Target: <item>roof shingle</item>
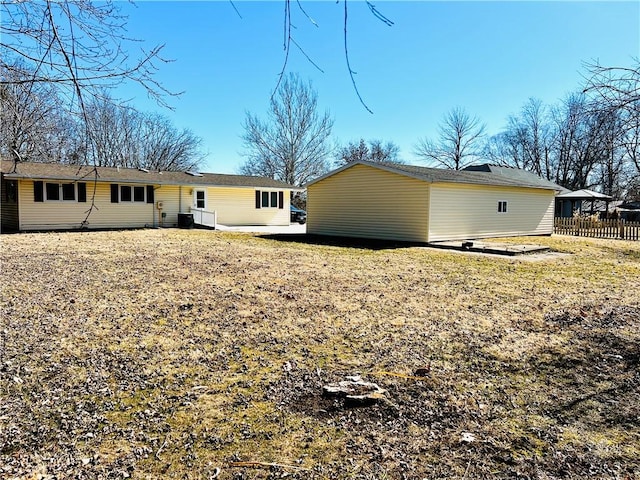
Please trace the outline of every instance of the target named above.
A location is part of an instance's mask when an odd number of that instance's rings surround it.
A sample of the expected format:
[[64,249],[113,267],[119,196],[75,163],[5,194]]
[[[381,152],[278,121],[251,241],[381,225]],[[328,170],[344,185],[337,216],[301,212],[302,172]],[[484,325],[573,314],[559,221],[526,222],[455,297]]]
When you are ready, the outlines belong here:
[[126,168],[100,167],[81,166],[52,163],[17,162],[2,160],[1,165],[1,171],[8,178],[16,178],[69,181],[76,181],[84,179],[89,181],[94,179],[97,171],[97,181],[117,183],[138,183],[162,185],[188,185],[231,187],[247,187],[274,188],[294,190],[304,190],[287,183],[264,177],[207,173],[203,173],[197,176],[186,172],[150,171]]
[[[340,168],[307,184],[308,186],[354,165],[359,164],[366,165],[431,183],[457,183],[494,186],[525,187],[555,190],[560,190],[562,187],[528,172],[523,172],[527,175],[507,175],[503,172],[501,173],[489,171],[465,170],[452,170],[409,165],[392,163],[358,161]],[[511,169],[519,172],[517,169]]]

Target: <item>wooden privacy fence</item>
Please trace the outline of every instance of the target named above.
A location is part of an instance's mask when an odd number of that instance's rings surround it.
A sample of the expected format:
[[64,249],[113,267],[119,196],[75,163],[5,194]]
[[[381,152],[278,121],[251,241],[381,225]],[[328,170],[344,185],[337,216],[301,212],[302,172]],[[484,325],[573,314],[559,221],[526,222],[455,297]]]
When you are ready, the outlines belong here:
[[558,234],[602,238],[612,238],[630,240],[640,240],[640,222],[628,222],[622,219],[595,220],[590,218],[555,218],[554,223],[554,233]]

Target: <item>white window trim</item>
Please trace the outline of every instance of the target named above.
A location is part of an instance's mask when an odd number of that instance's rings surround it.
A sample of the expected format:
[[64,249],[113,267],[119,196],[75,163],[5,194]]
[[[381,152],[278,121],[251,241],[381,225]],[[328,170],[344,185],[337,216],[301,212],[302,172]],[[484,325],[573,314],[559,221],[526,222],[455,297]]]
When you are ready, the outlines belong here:
[[[260,190],[261,194],[261,209],[278,209],[278,205],[279,191],[281,190]],[[268,206],[264,206],[262,200],[262,196],[265,194],[263,193],[267,193],[269,197],[269,204]],[[275,201],[275,206],[270,203],[272,203],[271,201],[273,197],[272,194],[274,193],[276,194]]]
[[[64,202],[68,203],[73,202],[78,202],[78,195],[77,182],[53,182],[43,181],[43,196],[45,202],[51,202],[55,203]],[[74,200],[65,200],[63,194],[63,186],[68,184],[73,185],[74,193]],[[58,184],[58,189],[59,195],[58,199],[49,199],[47,184]]]
[[[123,184],[118,184],[118,199],[119,203],[125,203],[127,204],[131,203],[140,204],[147,203],[147,192],[146,186],[137,185]],[[135,201],[135,195],[134,190],[137,186],[143,188],[144,195],[143,200],[139,201]],[[131,187],[131,200],[122,200],[122,187]]]
[[[200,209],[206,209],[208,201],[207,197],[208,197],[206,188],[195,188],[193,191],[193,208]],[[198,192],[203,192],[204,194],[204,207],[198,207],[198,200],[197,196]]]

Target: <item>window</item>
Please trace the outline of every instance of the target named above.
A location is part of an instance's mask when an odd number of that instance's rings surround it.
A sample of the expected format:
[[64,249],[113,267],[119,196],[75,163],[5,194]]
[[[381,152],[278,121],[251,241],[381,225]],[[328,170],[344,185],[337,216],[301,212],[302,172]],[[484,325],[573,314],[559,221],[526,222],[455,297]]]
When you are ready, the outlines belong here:
[[148,203],[154,203],[153,187],[152,185],[142,186],[111,184],[111,203],[127,202]]
[[284,209],[284,191],[267,191],[255,190],[255,209],[266,208],[273,208]]
[[142,186],[135,186],[134,189],[134,202],[144,202],[145,200],[145,188]]
[[205,199],[205,191],[203,190],[197,190],[196,193],[196,208],[200,209],[204,209],[206,204]]
[[61,184],[62,190],[62,199],[65,201],[74,201],[75,199],[75,185],[72,183]]
[[46,200],[51,201],[55,201],[60,200],[60,185],[56,183],[46,183],[45,186],[46,196]]
[[47,201],[63,201],[72,202],[77,200],[79,202],[86,202],[86,183],[82,182],[74,183],[54,183],[35,181],[34,184],[34,201],[38,202]]
[[123,202],[131,202],[132,200],[132,186],[122,185],[120,188],[120,201]]
[[507,201],[499,201],[498,204],[498,213],[507,213]]
[[278,208],[282,209],[284,201],[284,191],[262,191],[256,190],[256,208]]
[[120,202],[145,202],[145,186],[140,186],[120,185]]

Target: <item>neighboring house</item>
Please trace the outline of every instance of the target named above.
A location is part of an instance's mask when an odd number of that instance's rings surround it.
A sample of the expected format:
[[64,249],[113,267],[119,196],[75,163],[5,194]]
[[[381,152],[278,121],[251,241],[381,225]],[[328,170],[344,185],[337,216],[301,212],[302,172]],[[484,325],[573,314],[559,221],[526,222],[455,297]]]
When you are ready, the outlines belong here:
[[[89,228],[131,228],[178,225],[181,214],[194,214],[196,221],[213,227],[216,223],[227,225],[290,225],[290,193],[301,189],[273,179],[247,176],[184,172],[162,172],[133,169],[98,167],[81,167],[56,164],[1,161],[0,197],[2,230],[20,231]],[[94,207],[87,219],[87,212]]]
[[[572,217],[576,214],[582,215],[584,213],[592,214],[602,212],[607,212],[609,203],[613,197],[586,189],[583,189],[575,191],[567,191],[556,196],[556,216],[565,218]],[[584,204],[586,204],[587,212],[584,211]]]
[[559,186],[531,174],[523,174],[515,169],[505,169],[500,174],[487,171],[456,171],[396,164],[361,162],[349,164],[307,184],[307,233],[315,234],[422,242],[430,242],[491,237],[529,235],[549,235],[553,232],[554,198]]

